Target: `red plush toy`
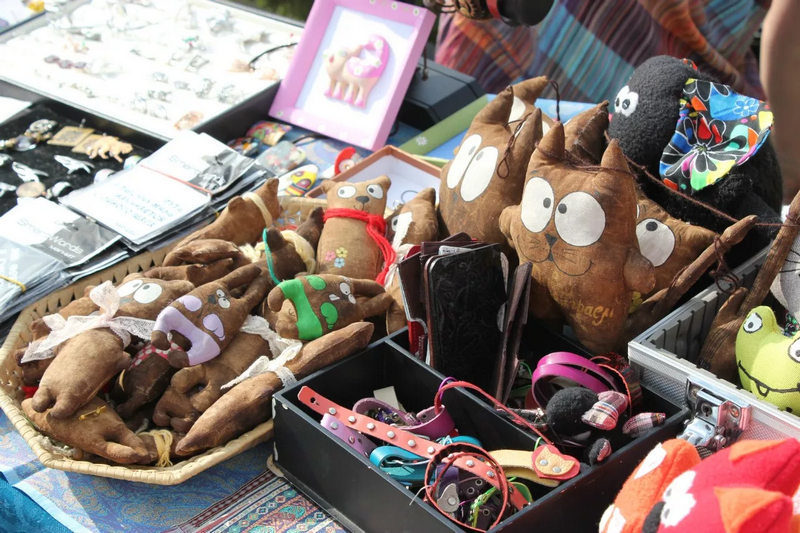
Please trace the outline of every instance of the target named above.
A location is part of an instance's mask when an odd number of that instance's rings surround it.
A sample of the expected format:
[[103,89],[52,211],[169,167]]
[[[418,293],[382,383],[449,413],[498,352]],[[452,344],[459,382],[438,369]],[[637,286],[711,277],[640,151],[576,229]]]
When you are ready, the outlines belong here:
[[647,533],[788,533],[796,530],[797,521],[793,522],[792,497],[800,485],[800,443],[793,438],[779,441],[742,441],[702,461],[689,443],[675,440],[660,444],[652,451],[626,482],[612,506],[606,511],[600,524],[600,533],[642,532]]

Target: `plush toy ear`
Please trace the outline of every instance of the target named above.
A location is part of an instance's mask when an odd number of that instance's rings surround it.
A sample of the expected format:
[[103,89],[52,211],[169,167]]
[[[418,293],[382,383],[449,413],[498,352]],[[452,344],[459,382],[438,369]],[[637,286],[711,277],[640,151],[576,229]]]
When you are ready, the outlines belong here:
[[545,134],[539,142],[535,152],[541,159],[555,161],[563,161],[565,150],[565,138],[564,127],[562,123],[558,122]]
[[533,106],[547,85],[548,81],[547,76],[541,76],[518,83],[512,87],[514,95],[528,105]]
[[626,160],[624,153],[619,145],[619,141],[613,138],[603,155],[601,166],[606,168],[615,169],[630,174],[631,172]]
[[270,178],[266,183],[266,187],[268,192],[272,195],[277,195],[278,191],[279,184],[279,180],[276,178]]
[[433,188],[426,188],[419,192],[415,198],[415,200],[432,204],[435,204],[436,198],[436,190]]
[[337,185],[337,182],[336,182],[332,180],[325,180],[321,183],[320,187],[325,194],[327,194],[333,187]]
[[384,191],[386,191],[390,188],[391,184],[391,180],[390,179],[387,175],[382,175],[377,178],[373,181],[383,187]]
[[506,125],[512,109],[514,96],[512,87],[508,87],[498,95],[495,99],[487,104],[474,118],[471,129],[475,129],[475,126],[485,126]]
[[533,112],[525,121],[513,146],[514,153],[525,157],[526,162],[529,159],[537,140],[541,139],[543,134],[542,117],[542,111],[537,108]]
[[281,233],[279,229],[272,227],[267,232],[267,243],[269,247],[271,252],[275,253],[274,252],[284,248],[287,244],[287,242]]

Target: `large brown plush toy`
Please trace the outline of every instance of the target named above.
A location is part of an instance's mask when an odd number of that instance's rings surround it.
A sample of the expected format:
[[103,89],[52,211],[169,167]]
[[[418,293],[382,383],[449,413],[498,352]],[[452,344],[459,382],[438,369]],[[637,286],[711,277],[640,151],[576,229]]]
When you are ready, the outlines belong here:
[[[599,353],[615,350],[622,336],[633,292],[648,293],[653,289],[655,282],[653,265],[640,253],[636,236],[636,195],[634,179],[616,142],[610,144],[603,157],[600,171],[580,169],[565,162],[565,139],[563,126],[557,123],[542,140],[530,161],[527,181],[521,205],[508,208],[502,214],[499,224],[518,254],[520,262],[532,262],[532,276],[537,283],[546,289],[580,341],[591,351]],[[541,310],[537,301],[531,308],[535,315]]]
[[[116,289],[107,282],[93,289],[90,294],[110,308],[101,309],[101,314],[84,321],[98,326],[80,332],[55,346],[55,358],[44,373],[31,405],[38,412],[44,412],[52,407],[48,415],[54,418],[65,418],[70,416],[80,407],[89,402],[112,377],[130,365],[130,357],[124,350],[123,336],[129,340],[131,328],[136,336],[144,336],[152,325],[149,321],[154,320],[162,309],[194,288],[191,283],[184,281],[166,281],[142,277],[138,273],[130,276]],[[53,332],[39,344],[33,342],[29,349],[31,357],[44,351],[48,341],[55,343],[64,332],[73,331],[70,321],[77,317],[70,317],[63,328]],[[126,318],[142,319],[131,321]]]
[[321,186],[327,197],[327,207],[324,225],[317,250],[318,273],[339,275],[359,279],[378,280],[379,274],[384,277],[389,265],[393,259],[391,247],[385,237],[385,224],[384,215],[387,193],[392,182],[386,175],[372,180],[358,183],[326,181]]
[[149,454],[143,442],[127,427],[114,410],[98,397],[94,397],[68,417],[53,417],[51,412],[40,412],[32,406],[34,401],[30,399],[23,401],[22,408],[25,414],[42,433],[56,440],[78,449],[100,456],[120,464],[133,464],[149,459]]
[[368,280],[354,280],[340,276],[328,275],[315,275],[301,277],[281,283],[270,292],[267,301],[272,314],[268,319],[280,336],[287,339],[312,340],[366,318],[384,313],[392,302],[392,298],[379,283]]
[[386,282],[386,290],[392,296],[393,301],[387,313],[387,333],[392,333],[406,326],[406,316],[402,296],[399,277],[396,273],[396,265],[405,258],[410,246],[420,244],[425,241],[435,241],[438,236],[438,224],[435,204],[436,198],[436,191],[432,188],[427,188],[418,193],[413,199],[399,208],[389,219],[387,226],[387,236],[391,242],[396,254],[395,264],[390,269]]
[[256,191],[232,198],[216,220],[209,225],[200,229],[183,240],[180,244],[185,244],[198,239],[218,239],[231,242],[237,245],[252,244],[259,239],[264,228],[272,225],[273,221],[277,220],[280,214],[280,206],[277,196],[279,180],[274,178],[269,180]]
[[280,376],[288,371],[295,379],[300,379],[333,363],[363,348],[368,344],[373,332],[374,325],[364,322],[358,322],[308,343],[291,359],[285,363],[283,373],[268,372],[246,379],[235,386],[201,415],[184,438],[178,443],[177,452],[182,455],[218,446],[268,420],[272,414],[271,404],[272,396],[283,388],[284,384]]
[[542,135],[542,120],[541,111],[537,109],[529,116],[512,127],[508,123],[514,100],[514,90],[509,87],[488,104],[474,119],[454,157],[442,170],[439,194],[440,231],[445,237],[462,231],[481,242],[499,243],[506,247],[506,242],[496,223],[504,207],[518,204],[522,197],[527,165],[536,143]]
[[[237,270],[218,281],[201,286],[164,309],[157,317],[151,339],[154,346],[161,350],[169,350],[169,362],[177,368],[203,363],[219,355],[230,343],[253,308],[264,298],[272,283],[265,271],[256,264],[251,264]],[[183,349],[177,350],[170,350],[170,337]],[[236,289],[245,290],[241,297],[233,296]]]
[[[224,394],[222,386],[239,376],[261,355],[275,355],[286,344],[279,341],[274,334],[270,336],[269,327],[264,319],[259,317],[249,317],[247,322],[260,324],[260,333],[249,333],[254,328],[244,327],[236,336],[229,346],[217,357],[205,363],[179,370],[172,378],[169,387],[157,404],[153,416],[153,421],[160,426],[171,426],[180,433],[188,432],[195,420]],[[272,344],[278,344],[273,349]]]

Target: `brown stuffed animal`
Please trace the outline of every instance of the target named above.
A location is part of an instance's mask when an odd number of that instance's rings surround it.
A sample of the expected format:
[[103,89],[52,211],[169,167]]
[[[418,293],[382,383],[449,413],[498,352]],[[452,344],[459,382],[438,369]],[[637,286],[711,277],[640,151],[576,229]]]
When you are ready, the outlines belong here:
[[638,204],[636,232],[641,253],[652,263],[655,269],[655,291],[668,287],[677,273],[697,259],[704,250],[714,242],[717,234],[703,227],[691,225],[671,216],[657,204],[645,196],[637,185],[637,196]]
[[[507,208],[500,217],[500,228],[518,253],[520,262],[532,262],[532,276],[539,285],[546,288],[581,342],[592,352],[601,353],[616,349],[623,332],[633,292],[647,293],[652,290],[655,282],[653,266],[639,251],[636,235],[636,196],[634,178],[616,141],[610,144],[603,157],[601,171],[582,170],[565,162],[565,139],[563,126],[557,123],[542,140],[530,161],[528,178],[521,205]],[[535,301],[532,307],[535,316],[539,309]]]
[[[169,384],[170,379],[176,370],[166,358],[167,352],[161,352],[148,342],[133,358],[129,367],[121,373],[115,381],[111,397],[117,404],[115,409],[122,419],[127,421],[141,407],[160,398]],[[177,344],[172,346],[177,349]]]
[[604,101],[594,107],[582,112],[571,119],[564,125],[565,135],[565,147],[568,153],[583,163],[592,165],[600,162],[607,147],[606,134],[609,124],[608,101]]
[[[230,343],[253,308],[262,300],[272,284],[267,274],[257,264],[250,264],[237,270],[218,281],[201,286],[164,309],[158,316],[151,337],[152,345],[161,350],[169,350],[169,363],[178,368],[203,363],[219,355]],[[174,341],[183,349],[170,351],[170,341],[167,335],[178,333],[183,337]],[[233,290],[247,288],[242,297],[234,297]]]
[[165,258],[161,265],[150,270],[145,274],[162,279],[184,279],[191,282],[197,287],[219,279],[239,268],[252,262],[231,242],[218,239],[198,239],[176,246]]
[[442,169],[439,195],[440,231],[445,237],[462,231],[481,242],[498,243],[507,249],[507,244],[499,229],[497,221],[503,208],[520,203],[525,182],[526,167],[536,143],[542,136],[542,113],[537,108],[524,122],[520,122],[513,128],[507,125],[514,101],[514,90],[509,87],[501,93],[476,116],[457,151],[455,157]]
[[[33,396],[32,406],[38,412],[44,412],[52,407],[48,415],[54,418],[65,418],[70,416],[80,407],[90,401],[113,376],[130,365],[130,357],[124,350],[122,338],[107,326],[83,331],[56,346],[55,358],[43,375],[39,388]],[[187,281],[165,281],[142,277],[138,273],[126,278],[116,290],[119,300],[119,308],[113,317],[123,319],[128,317],[153,321],[162,309],[178,298],[191,291],[195,287]],[[91,291],[100,298],[112,288],[108,282]],[[42,347],[31,345],[31,353]],[[101,321],[102,315],[95,318]]]
[[273,314],[268,319],[278,334],[283,338],[307,341],[319,338],[329,332],[337,330],[370,317],[379,315],[385,312],[393,300],[379,283],[368,280],[352,280],[341,276],[327,275],[314,275],[301,277],[283,282],[271,291],[267,299],[268,305]]
[[[237,384],[201,415],[184,438],[179,442],[176,450],[178,454],[184,455],[223,444],[269,419],[272,413],[271,402],[273,394],[281,390],[284,385],[277,373],[268,372],[247,379]],[[362,349],[368,344],[374,329],[372,323],[358,322],[328,334],[303,346],[299,352],[283,366],[299,380]]]
[[[240,331],[225,351],[215,358],[205,363],[179,370],[172,378],[168,389],[156,406],[152,420],[159,426],[171,425],[179,433],[187,433],[196,419],[227,392],[222,390],[222,386],[239,376],[243,372],[261,355],[275,355],[271,349],[270,342],[260,334],[248,333]],[[258,317],[249,317],[254,321],[265,321]]]
[[380,273],[384,276],[394,257],[388,257],[391,247],[385,237],[384,213],[386,206],[386,198],[391,182],[387,176],[381,176],[373,180],[359,183],[325,181],[321,186],[327,197],[328,208],[325,214],[325,225],[322,231],[317,250],[318,274],[333,274],[360,279],[377,280]]
[[387,292],[392,296],[393,301],[387,313],[387,333],[391,334],[406,326],[406,318],[399,278],[396,274],[396,265],[404,259],[409,247],[423,242],[436,240],[438,236],[438,223],[435,204],[436,198],[436,191],[432,188],[427,188],[418,193],[412,200],[400,207],[397,211],[389,220],[387,227],[388,236],[397,255],[394,267],[390,271],[386,281]]
[[274,178],[269,180],[256,191],[232,198],[216,220],[209,225],[198,230],[184,239],[180,244],[181,245],[200,239],[218,239],[231,242],[237,245],[251,244],[257,241],[265,227],[270,227],[280,214],[280,206],[277,196],[279,180]]
[[149,458],[149,454],[143,442],[127,427],[114,410],[98,397],[94,397],[68,417],[53,417],[51,412],[41,412],[34,408],[32,399],[23,400],[22,408],[28,418],[42,433],[56,440],[78,449],[100,456],[120,464],[134,464]]

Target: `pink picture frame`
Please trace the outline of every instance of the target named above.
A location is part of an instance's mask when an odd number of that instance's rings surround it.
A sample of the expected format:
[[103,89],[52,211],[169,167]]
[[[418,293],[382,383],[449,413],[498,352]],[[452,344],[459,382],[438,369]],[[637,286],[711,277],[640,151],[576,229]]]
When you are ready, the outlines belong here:
[[[385,145],[434,23],[435,16],[425,8],[393,0],[315,0],[293,60],[272,104],[269,115],[275,118],[320,133],[347,143],[374,151]],[[331,96],[329,88],[331,78],[325,68],[326,52],[347,49],[351,50],[378,34],[389,47],[388,62],[362,106]]]

